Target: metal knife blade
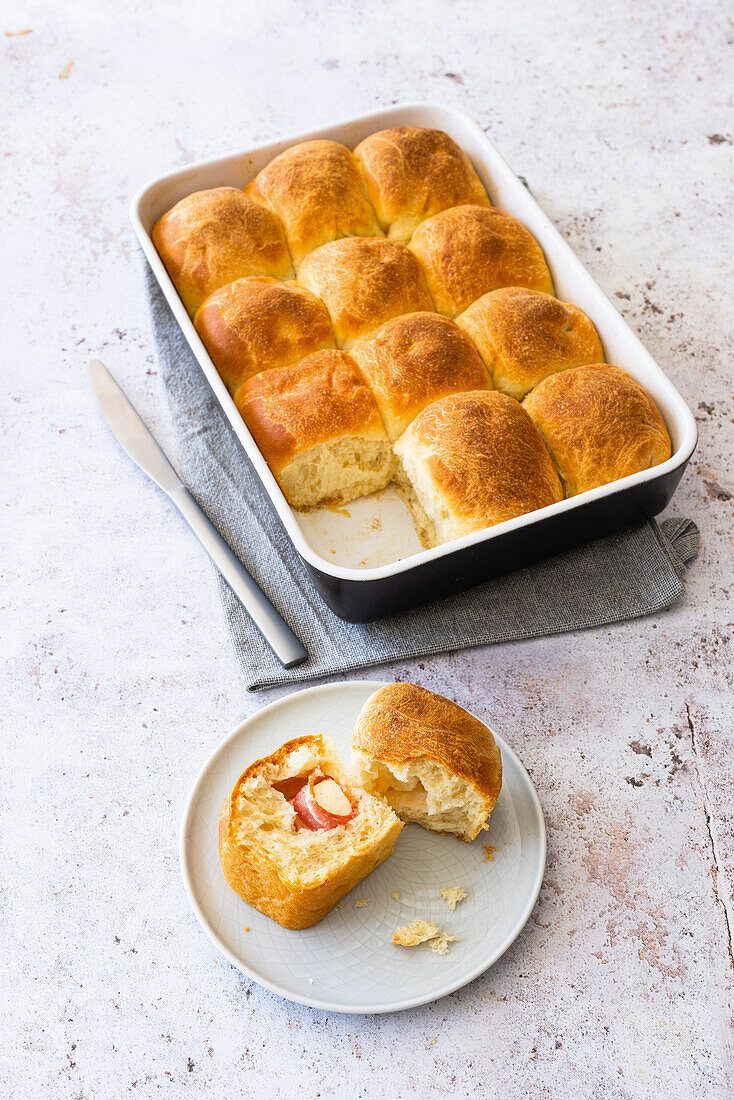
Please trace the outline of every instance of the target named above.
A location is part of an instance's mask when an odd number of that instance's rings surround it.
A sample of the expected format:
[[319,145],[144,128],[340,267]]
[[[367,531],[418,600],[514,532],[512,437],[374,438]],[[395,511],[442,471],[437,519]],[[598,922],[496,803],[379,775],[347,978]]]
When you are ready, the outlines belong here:
[[95,360],[90,363],[90,377],[94,391],[108,424],[116,437],[129,456],[166,492],[170,492],[183,484],[164,453],[116,381],[101,361]]

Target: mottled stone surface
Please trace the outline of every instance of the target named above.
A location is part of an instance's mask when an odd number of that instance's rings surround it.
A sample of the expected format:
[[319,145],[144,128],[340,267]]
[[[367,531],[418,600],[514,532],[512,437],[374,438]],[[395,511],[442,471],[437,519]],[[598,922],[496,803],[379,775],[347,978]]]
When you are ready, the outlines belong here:
[[[201,1096],[602,1098],[730,1096],[734,741],[731,658],[734,488],[732,461],[731,12],[720,0],[613,0],[597,5],[548,0],[360,5],[350,2],[197,5],[177,2],[56,5],[32,2],[2,14],[3,304],[2,648],[7,670],[3,697],[2,886],[2,1093],[19,1097]],[[695,517],[703,543],[684,602],[656,620],[395,666],[388,675],[415,679],[486,715],[530,768],[546,813],[550,839],[547,877],[532,920],[502,960],[472,985],[439,1003],[394,1017],[344,1018],[293,1006],[251,984],[214,951],[186,905],[178,870],[176,831],[185,796],[201,762],[228,730],[265,701],[242,692],[223,626],[210,567],[180,520],[119,450],[97,412],[85,370],[93,352],[107,360],[164,444],[168,441],[127,203],[139,184],[179,163],[394,102],[418,99],[461,105],[483,125],[697,412],[702,441],[671,509]]]

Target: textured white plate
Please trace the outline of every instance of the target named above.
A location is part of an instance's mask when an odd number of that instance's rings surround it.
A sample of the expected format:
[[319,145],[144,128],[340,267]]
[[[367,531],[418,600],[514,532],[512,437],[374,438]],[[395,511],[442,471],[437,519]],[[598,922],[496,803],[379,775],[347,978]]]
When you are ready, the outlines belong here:
[[[381,685],[379,681],[358,681],[320,686],[293,694],[261,710],[235,730],[210,757],[196,780],[183,815],[180,837],[181,873],[195,913],[210,938],[236,967],[260,984],[284,997],[317,1008],[350,1013],[376,1013],[400,1010],[440,998],[474,979],[502,955],[525,925],[540,890],[545,864],[546,840],[542,809],[529,777],[512,750],[495,735],[503,756],[503,787],[488,827],[472,845],[430,834],[414,824],[403,828],[392,856],[357,887],[315,927],[301,931],[287,931],[243,902],[225,883],[218,856],[218,819],[221,803],[244,768],[294,736],[320,731],[334,740],[343,763],[349,765],[352,727],[366,698]],[[443,957],[423,945],[412,950],[391,945],[392,930],[418,917],[428,918],[459,939]],[[438,891],[453,884],[465,887],[469,896],[451,913]],[[370,898],[368,907],[353,908],[355,900]],[[496,848],[491,861],[486,858],[485,844]],[[400,901],[393,900],[391,891],[400,891]]]

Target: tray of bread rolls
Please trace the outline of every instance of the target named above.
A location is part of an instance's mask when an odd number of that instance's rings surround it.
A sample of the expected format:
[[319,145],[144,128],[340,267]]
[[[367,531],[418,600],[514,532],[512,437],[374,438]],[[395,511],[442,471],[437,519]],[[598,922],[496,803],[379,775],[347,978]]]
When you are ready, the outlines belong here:
[[432,600],[656,515],[667,505],[697,442],[695,418],[681,397],[478,125],[455,108],[416,104],[389,109],[179,169],[149,183],[134,199],[130,215],[139,241],[205,377],[323,599],[343,619],[366,622]]

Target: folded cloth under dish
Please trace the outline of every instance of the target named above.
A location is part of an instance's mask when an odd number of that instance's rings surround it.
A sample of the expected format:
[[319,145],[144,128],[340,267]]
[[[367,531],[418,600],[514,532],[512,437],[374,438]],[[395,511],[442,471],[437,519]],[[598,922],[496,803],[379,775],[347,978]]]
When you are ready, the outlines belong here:
[[660,526],[653,520],[432,604],[369,624],[349,624],[338,618],[323,602],[268,500],[258,478],[238,444],[151,271],[146,267],[149,301],[160,374],[177,444],[179,471],[191,492],[255,579],[303,641],[311,657],[293,670],[282,668],[223,579],[217,574],[227,625],[246,688],[255,691],[418,656],[593,627],[658,612],[674,604],[684,591],[685,563],[698,553],[698,529],[691,519],[666,519]]

